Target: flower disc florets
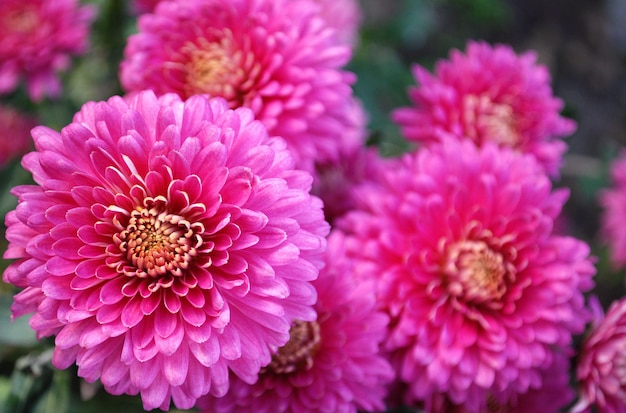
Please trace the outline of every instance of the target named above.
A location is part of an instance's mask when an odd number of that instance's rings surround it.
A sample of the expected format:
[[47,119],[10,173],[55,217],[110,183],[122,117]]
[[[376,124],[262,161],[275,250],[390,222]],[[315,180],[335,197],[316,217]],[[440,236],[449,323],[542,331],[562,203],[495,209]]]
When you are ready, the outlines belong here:
[[318,276],[328,230],[319,199],[309,196],[312,176],[296,169],[282,139],[268,137],[266,130],[248,109],[230,110],[224,99],[197,96],[184,101],[174,95],[156,96],[151,92],[143,92],[127,100],[115,96],[106,102],[88,102],[60,134],[42,126],[33,129],[36,151],[24,156],[23,166],[33,173],[36,185],[16,187],[13,192],[19,198],[17,208],[6,216],[9,247],[4,257],[18,259],[6,269],[2,279],[25,289],[15,297],[14,316],[35,312],[30,323],[40,336],[56,335],[53,363],[62,369],[76,362],[79,375],[90,381],[100,379],[109,393],[141,394],[145,408],[168,408],[171,399],[178,408],[191,408],[204,393],[223,394],[228,390],[229,369],[243,381],[254,381],[261,366],[271,362],[271,351],[287,343],[293,320],[313,321],[316,295],[311,282]]

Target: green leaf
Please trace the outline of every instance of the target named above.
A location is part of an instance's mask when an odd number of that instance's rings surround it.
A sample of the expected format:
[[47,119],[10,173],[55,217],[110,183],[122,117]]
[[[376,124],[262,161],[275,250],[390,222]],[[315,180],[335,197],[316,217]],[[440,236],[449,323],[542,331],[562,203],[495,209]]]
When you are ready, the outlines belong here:
[[0,413],[9,413],[7,409],[7,404],[6,402],[9,397],[11,390],[11,382],[8,378],[0,376]]
[[105,393],[102,389],[96,394],[96,396],[88,400],[82,400],[78,397],[74,397],[65,412],[70,413],[90,413],[113,412],[117,411],[127,413],[135,413],[145,412],[139,396],[126,396],[128,395],[116,396]]
[[[32,370],[17,365],[11,376],[11,384],[10,393],[2,405],[3,407],[2,413],[30,413],[33,406],[39,397],[47,390],[50,385],[52,375],[50,369],[45,369],[37,372],[37,374]],[[30,361],[22,362],[28,359],[28,357],[18,360],[18,364],[22,364],[31,362],[35,363],[37,356],[31,356]]]
[[70,404],[70,385],[69,374],[67,371],[55,370],[53,374],[51,386],[48,389],[36,402],[32,410],[32,413],[42,413],[67,412]]
[[0,333],[0,346],[23,347],[31,347],[38,344],[37,336],[28,323],[29,317],[20,317],[12,321],[11,316],[10,306],[13,300],[12,296],[4,292],[0,292]]

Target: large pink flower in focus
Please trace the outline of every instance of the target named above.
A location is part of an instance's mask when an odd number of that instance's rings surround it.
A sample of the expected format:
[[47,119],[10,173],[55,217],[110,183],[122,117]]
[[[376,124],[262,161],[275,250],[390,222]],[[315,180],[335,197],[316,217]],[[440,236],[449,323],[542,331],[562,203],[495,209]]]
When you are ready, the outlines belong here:
[[604,318],[599,302],[594,303],[596,316],[590,332],[583,345],[578,357],[576,375],[579,385],[579,401],[572,409],[572,413],[591,412],[593,406],[601,413],[626,413],[626,297],[611,304]]
[[0,105],[0,168],[4,167],[9,161],[22,155],[28,151],[32,145],[32,140],[30,134],[30,130],[37,125],[34,118],[19,112],[11,107]]
[[619,154],[619,156],[611,164],[611,171],[612,184],[611,188],[602,191],[599,196],[599,201],[603,209],[601,216],[601,234],[604,241],[608,244],[611,262],[616,266],[622,266],[626,265],[626,233],[623,229],[626,222],[626,149]]
[[235,378],[227,395],[221,398],[208,397],[198,404],[209,412],[322,413],[370,411],[384,411],[383,400],[387,392],[387,386],[393,377],[391,366],[379,352],[379,346],[385,338],[388,319],[376,306],[374,284],[365,282],[360,284],[352,276],[352,262],[346,258],[343,235],[335,230],[328,239],[328,249],[325,257],[326,265],[314,283],[318,293],[317,320],[309,322],[297,321],[292,325],[290,342],[275,354],[270,364],[262,369],[257,382],[251,385]]
[[65,70],[70,66],[70,56],[84,53],[87,49],[89,36],[89,26],[95,15],[94,6],[81,6],[78,0],[1,0],[0,5],[0,94],[11,92],[18,86],[20,79],[24,78],[30,98],[38,102],[45,96],[57,97],[61,91],[61,86],[57,73]]
[[549,175],[558,175],[566,145],[560,138],[572,134],[576,126],[574,122],[558,115],[564,105],[561,100],[553,96],[548,68],[536,63],[536,53],[527,52],[518,56],[508,45],[492,45],[482,42],[469,42],[465,53],[455,50],[451,52],[449,60],[442,60],[437,63],[434,75],[421,66],[414,66],[414,75],[418,85],[408,90],[413,106],[395,110],[392,117],[400,126],[405,137],[412,141],[427,143],[440,141],[443,136],[451,135],[470,139],[479,145],[489,142],[512,147],[521,152],[533,154]]
[[472,142],[452,140],[404,156],[393,168],[384,169],[378,186],[370,184],[362,188],[358,208],[338,221],[337,226],[348,234],[346,247],[355,260],[359,278],[376,278],[379,283],[379,302],[391,317],[391,332],[385,348],[391,352],[401,380],[408,384],[408,402],[424,403],[428,412],[434,405],[435,397],[444,396],[456,405],[464,405],[468,412],[480,412],[487,405],[489,394],[499,394],[504,401],[542,386],[541,370],[551,363],[554,348],[568,352],[573,334],[582,333],[588,316],[582,293],[592,288],[595,269],[589,257],[589,247],[577,239],[553,235],[553,223],[567,197],[567,190],[552,191],[550,181],[533,157],[488,143],[478,149]]
[[224,97],[232,107],[245,106],[251,108],[272,134],[283,137],[287,142],[299,167],[312,171],[314,163],[337,159],[342,148],[360,146],[364,138],[363,130],[355,124],[353,109],[354,101],[351,85],[355,80],[355,75],[341,69],[351,58],[350,47],[340,43],[335,32],[319,14],[319,7],[314,0],[177,0],[160,2],[154,13],[141,16],[138,23],[139,33],[129,37],[120,71],[121,83],[127,92],[151,88],[158,94],[173,92],[185,97],[200,93]]
[[88,102],[60,134],[44,126],[33,129],[36,151],[23,157],[23,167],[32,172],[36,184],[14,188],[19,206],[6,217],[8,246],[4,259],[18,259],[5,270],[3,280],[25,289],[16,296],[12,309],[14,316],[35,312],[30,323],[40,337],[56,335],[53,364],[62,369],[76,362],[79,375],[90,382],[100,379],[110,394],[141,394],[145,409],[168,408],[171,399],[178,408],[189,408],[204,394],[224,395],[228,389],[229,369],[244,382],[254,381],[261,366],[270,362],[272,351],[288,342],[292,320],[314,321],[316,294],[312,284],[321,266],[328,225],[324,220],[320,200],[309,195],[312,178],[308,173],[293,169],[293,162],[282,138],[269,138],[263,125],[245,108],[230,111],[224,99],[198,96],[183,102],[174,94],[157,99],[153,92],[143,92],[128,100],[116,96],[105,102]]

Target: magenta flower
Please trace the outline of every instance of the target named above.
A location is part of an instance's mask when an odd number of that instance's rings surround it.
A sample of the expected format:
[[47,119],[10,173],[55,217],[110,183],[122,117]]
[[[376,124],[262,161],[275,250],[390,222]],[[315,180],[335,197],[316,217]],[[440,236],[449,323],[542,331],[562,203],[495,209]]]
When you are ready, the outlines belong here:
[[596,300],[594,304],[596,316],[590,332],[583,345],[578,357],[576,375],[579,385],[579,401],[572,409],[572,413],[590,412],[593,406],[601,413],[626,413],[626,354],[624,350],[626,346],[626,297],[612,303],[604,318],[600,305]]
[[332,223],[337,219],[356,207],[357,202],[354,198],[356,196],[354,189],[366,184],[369,180],[376,180],[380,169],[388,165],[388,161],[381,157],[377,149],[372,147],[361,147],[356,151],[343,155],[339,162],[331,162],[317,165],[316,172],[316,179],[311,192],[323,199],[325,216],[328,222]]
[[315,0],[320,6],[320,12],[322,16],[330,26],[337,30],[339,40],[348,45],[356,46],[358,42],[360,28],[363,18],[363,14],[358,0]]
[[550,364],[554,349],[568,351],[573,335],[583,331],[588,316],[582,293],[592,288],[595,270],[586,244],[573,238],[552,234],[553,223],[568,195],[566,190],[552,190],[550,181],[533,157],[487,143],[479,149],[471,141],[454,139],[404,156],[393,168],[383,169],[378,186],[370,184],[362,188],[358,208],[338,221],[337,227],[346,231],[348,254],[356,260],[360,279],[375,278],[379,281],[379,302],[391,317],[390,335],[384,348],[391,352],[401,380],[407,384],[407,400],[423,404],[429,412],[439,394],[455,405],[464,405],[468,412],[482,412],[490,394],[500,394],[508,400],[542,386],[541,370]]
[[9,161],[22,155],[28,151],[32,145],[32,140],[30,135],[30,131],[36,124],[35,120],[29,116],[25,115],[10,107],[0,105],[0,168],[4,167]]
[[[558,352],[553,354],[553,360],[551,364],[539,371],[541,378],[541,385],[537,388],[530,388],[526,393],[517,395],[510,395],[506,392],[490,395],[487,399],[487,403],[481,413],[558,413],[568,406],[574,398],[574,391],[569,385],[570,378],[569,371],[569,359],[562,353]],[[440,398],[435,406],[431,407],[430,413],[466,413],[470,411],[462,405],[454,405],[444,398]]]
[[521,152],[533,154],[549,175],[557,176],[567,144],[558,138],[572,134],[576,123],[559,115],[564,103],[554,96],[550,84],[550,76],[546,67],[536,63],[536,53],[527,52],[518,56],[509,46],[501,45],[491,46],[483,42],[469,42],[465,54],[456,50],[451,52],[449,61],[438,61],[433,76],[422,66],[414,66],[414,75],[418,85],[408,90],[413,106],[397,109],[392,116],[408,140],[426,143],[437,142],[447,135],[470,139],[479,145],[489,142],[512,147]]
[[162,0],[131,0],[131,8],[134,13],[139,14],[153,12],[157,4]]
[[383,399],[386,395],[387,385],[393,377],[393,372],[389,364],[379,353],[379,344],[385,339],[388,317],[376,308],[375,291],[371,283],[357,283],[352,277],[352,262],[345,257],[343,235],[335,230],[329,237],[326,258],[326,266],[314,284],[318,294],[318,301],[315,307],[318,315],[316,321],[309,322],[297,321],[292,325],[290,342],[275,353],[271,362],[261,370],[258,381],[253,386],[234,377],[228,394],[222,398],[206,397],[199,405],[208,412],[266,412],[279,413],[380,411],[384,409]]
[[352,85],[355,75],[340,69],[351,57],[350,47],[340,44],[333,29],[328,26],[319,15],[319,8],[314,0],[179,0],[160,2],[154,13],[141,16],[138,23],[139,33],[129,38],[121,68],[121,83],[128,92],[150,88],[158,94],[173,92],[185,97],[200,93],[224,97],[232,108],[242,106],[250,107],[272,134],[283,137],[287,142],[299,167],[312,171],[314,162],[336,160],[342,148],[360,146],[364,138],[358,129],[354,131]]
[[57,97],[61,91],[61,84],[56,74],[69,68],[70,56],[84,53],[88,46],[89,26],[95,15],[94,6],[80,6],[79,0],[1,0],[0,5],[0,94],[11,92],[18,86],[21,78],[25,79],[28,92],[32,100],[39,101],[45,96]]
[[601,235],[606,244],[609,246],[610,259],[615,266],[620,267],[626,265],[626,234],[623,228],[626,221],[626,151],[622,151],[616,159],[612,161],[611,167],[612,187],[601,192],[599,196],[599,201],[603,209],[601,216]]
[[189,408],[204,394],[224,395],[229,387],[229,369],[244,382],[254,381],[261,366],[271,361],[271,351],[287,343],[292,320],[314,321],[316,293],[311,283],[321,266],[328,225],[324,220],[320,200],[309,195],[312,176],[295,168],[282,138],[269,138],[263,125],[245,107],[232,111],[223,99],[198,96],[183,102],[173,93],[157,99],[152,92],[141,92],[128,101],[116,96],[105,102],[88,102],[60,134],[43,126],[33,129],[36,151],[23,157],[23,167],[32,172],[36,185],[16,187],[12,193],[19,197],[17,208],[6,216],[7,238],[10,244],[3,258],[16,259],[3,274],[4,281],[25,288],[15,298],[12,308],[14,316],[35,312],[30,324],[40,337],[56,335],[53,364],[62,369],[76,362],[79,375],[90,382],[100,379],[108,393],[141,394],[145,409],[168,409],[171,399],[178,408]]

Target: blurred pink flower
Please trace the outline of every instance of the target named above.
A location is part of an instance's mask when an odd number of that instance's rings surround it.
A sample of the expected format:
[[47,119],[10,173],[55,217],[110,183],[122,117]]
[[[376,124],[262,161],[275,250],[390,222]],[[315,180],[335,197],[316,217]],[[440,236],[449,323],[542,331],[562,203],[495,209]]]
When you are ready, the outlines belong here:
[[533,157],[488,143],[479,149],[469,140],[451,140],[404,156],[393,168],[384,168],[378,186],[371,184],[359,189],[357,209],[338,220],[337,227],[346,232],[346,248],[356,261],[359,279],[378,279],[379,302],[391,317],[391,329],[385,348],[390,351],[400,379],[408,385],[407,401],[424,404],[429,412],[440,395],[474,413],[484,410],[490,394],[500,394],[508,400],[542,386],[541,369],[550,364],[554,348],[567,352],[574,334],[581,333],[588,318],[583,292],[592,288],[594,271],[587,244],[573,238],[553,235],[553,223],[568,195],[566,190],[552,191],[551,183]]
[[84,53],[88,46],[89,26],[95,15],[95,8],[91,6],[81,6],[78,0],[1,0],[0,5],[0,93],[12,92],[18,85],[22,77],[26,82],[27,90],[32,100],[39,101],[45,96],[55,97],[60,94],[62,88],[57,74],[70,66],[70,56]]
[[573,133],[576,127],[575,122],[558,115],[564,105],[561,100],[553,96],[548,69],[536,63],[536,53],[527,52],[518,56],[508,45],[492,45],[482,42],[468,42],[465,54],[457,50],[452,51],[449,60],[442,60],[437,63],[434,76],[421,66],[415,65],[413,72],[418,85],[408,90],[413,106],[395,110],[392,116],[408,140],[426,143],[438,142],[447,135],[470,139],[480,146],[487,142],[495,142],[500,145],[514,147],[517,151],[533,154],[549,175],[558,175],[566,145],[560,137]]
[[359,32],[363,17],[362,10],[358,0],[315,0],[320,6],[320,12],[322,16],[330,26],[337,30],[338,38],[347,45],[356,46],[358,42]]
[[0,105],[0,168],[4,167],[9,161],[22,155],[28,151],[32,145],[32,140],[30,134],[31,129],[37,125],[34,119],[7,106]]
[[365,184],[370,180],[374,180],[378,178],[379,169],[387,165],[386,159],[382,158],[376,147],[362,147],[352,153],[346,154],[337,162],[331,162],[317,165],[316,172],[316,179],[313,186],[312,193],[320,197],[324,204],[324,210],[327,221],[332,224],[336,219],[355,208],[356,203],[354,196],[353,189]]
[[571,413],[591,412],[593,406],[600,413],[626,413],[626,297],[612,303],[607,312],[606,317],[603,316],[601,307],[598,301],[593,302],[596,316],[590,332],[584,342],[578,357],[576,375],[579,385],[579,402],[572,408]]
[[153,92],[143,92],[127,100],[115,96],[106,102],[88,102],[60,134],[44,126],[33,129],[36,151],[26,155],[22,162],[37,184],[13,188],[19,205],[6,216],[8,246],[4,259],[17,259],[3,273],[3,280],[25,289],[16,295],[12,309],[14,316],[35,312],[30,324],[40,337],[56,335],[53,364],[64,369],[76,361],[79,375],[90,382],[100,379],[110,394],[141,394],[145,409],[168,409],[171,399],[178,408],[190,408],[204,394],[224,395],[229,387],[229,369],[242,380],[253,383],[261,366],[270,363],[271,351],[287,343],[293,320],[314,321],[316,295],[312,283],[322,265],[328,225],[324,220],[320,200],[309,195],[312,176],[295,168],[282,138],[268,138],[265,128],[248,109],[229,110],[224,99],[198,96],[183,102],[173,93],[157,99]]
[[174,92],[185,98],[200,93],[224,97],[232,108],[242,106],[250,107],[272,134],[283,137],[287,142],[299,167],[312,171],[314,163],[336,160],[342,148],[361,145],[364,138],[363,131],[354,124],[352,84],[356,75],[341,69],[351,58],[350,47],[339,42],[336,31],[326,24],[319,14],[319,7],[314,0],[178,0],[160,2],[154,13],[141,16],[138,23],[139,33],[129,37],[120,71],[121,83],[127,92],[151,88],[158,94]]
[[276,352],[270,364],[261,370],[258,381],[253,386],[234,378],[228,394],[221,398],[207,397],[198,404],[208,412],[264,412],[268,413],[339,412],[380,411],[384,409],[383,400],[387,391],[386,387],[393,377],[391,366],[379,353],[379,345],[385,339],[388,317],[376,308],[375,291],[372,283],[357,283],[352,277],[352,262],[346,258],[343,243],[343,235],[335,231],[329,236],[324,268],[314,284],[318,294],[318,301],[315,307],[318,315],[316,321],[306,322],[296,321],[292,327],[290,342]]
[[161,0],[132,0],[131,5],[132,11],[137,14],[148,13],[153,12],[157,5]]
[[[491,394],[488,398],[487,404],[480,413],[560,413],[574,398],[574,390],[570,387],[569,360],[562,352],[557,352],[552,355],[553,359],[552,363],[539,371],[541,384],[538,388],[531,388],[525,393],[517,395],[509,395],[506,391],[499,394]],[[430,413],[466,413],[470,411],[462,405],[454,405],[444,398],[441,398],[436,406],[431,407]]]
[[626,149],[619,154],[619,156],[611,163],[611,172],[612,184],[611,188],[601,191],[599,195],[599,202],[603,209],[600,217],[601,225],[600,233],[605,243],[608,244],[611,262],[617,267],[626,266],[626,231],[624,231],[624,226],[626,222]]

